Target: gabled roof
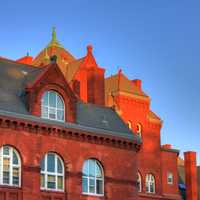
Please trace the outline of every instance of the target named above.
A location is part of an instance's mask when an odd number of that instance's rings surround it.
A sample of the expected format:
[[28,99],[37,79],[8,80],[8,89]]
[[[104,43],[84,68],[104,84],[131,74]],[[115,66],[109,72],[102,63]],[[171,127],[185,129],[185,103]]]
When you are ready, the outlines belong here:
[[120,92],[125,92],[130,94],[134,94],[136,95],[148,97],[144,92],[140,89],[130,80],[129,80],[122,72],[115,75],[111,76],[107,78],[106,77],[105,84],[106,94],[107,94],[112,91],[113,92],[122,91]]
[[[40,79],[40,77],[44,75],[48,69],[48,67],[40,68],[11,61],[4,59],[0,59],[0,114],[3,115],[13,116],[22,118],[26,118],[28,120],[42,121],[53,124],[60,125],[68,127],[70,123],[62,123],[50,120],[45,120],[35,116],[31,115],[27,109],[25,98],[25,89],[27,84],[31,84],[35,83],[35,81]],[[90,104],[86,104],[78,101],[76,109],[77,111],[76,122],[73,126],[77,128],[86,130],[91,131],[96,131],[100,133],[111,135],[128,139],[141,143],[140,139],[132,133],[116,113],[112,109],[101,106],[97,106]]]

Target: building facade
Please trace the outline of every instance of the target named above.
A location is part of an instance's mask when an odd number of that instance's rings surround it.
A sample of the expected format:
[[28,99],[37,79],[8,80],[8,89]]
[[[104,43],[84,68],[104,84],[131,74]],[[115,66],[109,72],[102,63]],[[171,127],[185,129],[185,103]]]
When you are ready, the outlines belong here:
[[121,70],[115,75],[105,78],[105,69],[98,65],[92,53],[93,49],[90,44],[87,48],[87,54],[78,60],[57,41],[55,28],[52,33],[52,40],[34,59],[28,55],[15,61],[0,58],[0,92],[1,96],[0,101],[0,200],[87,200],[107,199],[112,200],[154,200],[158,199],[169,200],[182,200],[179,190],[178,181],[177,160],[179,151],[168,145],[161,146],[160,133],[163,121],[150,109],[150,98],[142,89],[141,80],[130,80]]

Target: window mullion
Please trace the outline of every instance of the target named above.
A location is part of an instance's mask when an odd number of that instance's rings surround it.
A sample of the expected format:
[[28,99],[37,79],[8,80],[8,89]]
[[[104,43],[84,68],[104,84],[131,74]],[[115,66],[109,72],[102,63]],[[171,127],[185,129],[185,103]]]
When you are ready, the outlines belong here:
[[[57,155],[55,155],[55,187],[56,191],[58,189],[57,178],[58,180],[57,167]],[[57,99],[57,98],[56,97],[56,99]]]
[[94,184],[95,190],[95,194],[97,194],[97,191],[96,184],[97,186],[96,181],[97,181],[96,178],[96,174],[97,162],[95,160],[95,168],[94,173],[95,171],[94,178]]
[[49,92],[47,92],[47,114],[49,120]]
[[0,150],[1,159],[0,160],[0,184],[4,183],[3,182],[3,146]]
[[13,149],[9,148],[10,154],[10,185],[13,185],[13,175],[12,177],[13,173],[13,165],[12,167],[13,159]]
[[45,184],[44,185],[46,190],[48,188],[47,183],[48,179],[47,172],[47,153],[45,156],[45,164],[44,168],[45,174],[44,173]]

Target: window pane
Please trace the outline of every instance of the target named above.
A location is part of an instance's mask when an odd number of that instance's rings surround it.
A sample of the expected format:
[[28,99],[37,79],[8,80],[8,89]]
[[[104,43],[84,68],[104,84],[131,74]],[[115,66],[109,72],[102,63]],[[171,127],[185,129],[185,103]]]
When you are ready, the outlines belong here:
[[19,168],[14,167],[13,170],[13,185],[19,185]]
[[62,109],[64,109],[64,107],[62,99],[58,96],[57,97],[57,108]]
[[58,189],[63,189],[63,177],[62,176],[58,176],[57,179],[57,185]]
[[84,176],[89,176],[89,161],[87,161],[89,160],[85,161],[83,169],[83,173],[82,171],[83,175]]
[[56,93],[54,92],[49,92],[49,106],[52,107],[56,107]]
[[50,172],[55,172],[55,155],[53,154],[48,154],[47,157],[47,171]]
[[55,189],[55,176],[51,175],[48,175],[47,186],[49,189]]
[[95,193],[95,180],[93,179],[89,179],[89,192],[91,193]]
[[3,155],[9,155],[9,147],[8,146],[4,146],[3,149]]
[[9,184],[10,183],[9,178],[9,172],[5,171],[3,171],[3,183],[5,184]]
[[97,187],[96,190],[97,194],[103,194],[103,181],[102,180],[98,180],[97,178],[96,187]]
[[44,118],[48,118],[48,107],[42,106],[42,117]]
[[10,173],[10,171],[9,173],[10,169],[10,164],[9,166],[10,162],[10,159],[8,158],[3,158],[3,183],[5,184],[9,184],[10,182],[10,177],[9,179]]
[[89,160],[89,176],[90,176],[94,177],[95,175],[95,166],[96,162],[93,160]]
[[13,164],[18,165],[18,158],[14,150],[13,152]]
[[42,100],[42,105],[48,106],[48,92],[47,92],[43,95]]
[[88,179],[87,178],[83,178],[82,181],[82,188],[84,193],[88,193]]
[[62,164],[59,158],[57,158],[57,172],[59,173],[63,173],[63,169]]
[[64,118],[64,111],[62,110],[57,110],[57,118],[58,120],[62,120],[63,122]]
[[8,158],[3,158],[3,171],[9,171],[10,161],[10,159]]
[[43,172],[45,169],[45,159],[42,159],[41,164],[40,162],[40,167]]
[[102,174],[100,166],[99,166],[97,162],[96,167],[96,177],[101,178],[102,176]]
[[154,189],[153,184],[150,184],[150,192],[153,193],[154,191]]
[[40,176],[40,183],[42,188],[46,187],[45,186],[45,176],[46,175],[42,174]]
[[50,108],[49,111],[49,118],[52,119],[56,119],[56,110],[54,108]]

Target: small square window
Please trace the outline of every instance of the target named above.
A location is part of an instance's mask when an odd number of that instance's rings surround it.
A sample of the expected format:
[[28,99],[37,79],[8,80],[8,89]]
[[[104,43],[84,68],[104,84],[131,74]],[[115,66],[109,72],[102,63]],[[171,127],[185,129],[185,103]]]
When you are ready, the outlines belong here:
[[173,175],[170,171],[167,176],[167,183],[169,184],[173,184]]

